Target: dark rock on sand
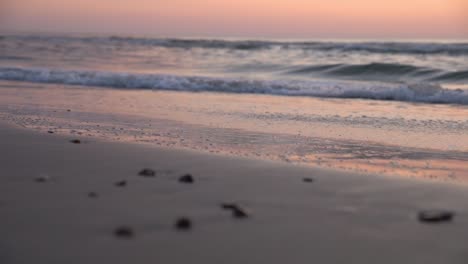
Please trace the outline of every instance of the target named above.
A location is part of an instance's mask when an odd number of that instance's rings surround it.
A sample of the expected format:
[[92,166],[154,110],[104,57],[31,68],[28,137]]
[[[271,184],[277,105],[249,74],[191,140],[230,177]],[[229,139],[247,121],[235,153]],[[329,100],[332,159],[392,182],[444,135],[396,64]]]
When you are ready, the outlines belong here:
[[308,183],[315,181],[314,180],[313,178],[303,178],[304,183],[305,182],[309,182]]
[[194,183],[194,177],[190,174],[186,174],[184,175],[179,178],[179,182],[184,183]]
[[247,211],[240,206],[234,203],[223,203],[222,205],[221,203],[221,208],[226,210],[230,210],[232,212],[232,216],[236,218],[245,218],[249,217],[249,215]]
[[50,130],[46,132],[50,133],[48,134],[53,134],[55,132]]
[[41,183],[48,182],[50,179],[50,177],[46,175],[42,175],[44,176],[39,176],[35,178],[35,181]]
[[81,144],[81,141],[77,139],[72,139],[74,140],[70,140],[71,143],[76,144]]
[[98,196],[99,195],[95,192],[89,192],[88,195],[88,197],[93,198],[97,198]]
[[131,238],[134,236],[134,232],[133,231],[130,227],[126,226],[123,226],[116,228],[114,232],[114,235],[120,238],[130,239]]
[[177,220],[175,224],[175,228],[179,230],[188,230],[192,228],[192,224],[190,219],[184,217],[177,219]]
[[125,180],[121,180],[123,181],[119,181],[114,184],[118,187],[123,187],[127,185],[127,181]]
[[221,206],[222,209],[229,210],[233,210],[237,208],[237,205],[233,203],[222,203]]
[[453,221],[452,220],[455,214],[454,212],[446,210],[425,210],[427,211],[423,211],[419,212],[418,217],[419,221],[427,223],[437,223]]
[[152,177],[156,176],[156,172],[152,169],[146,168],[142,169],[138,174],[139,176],[148,177]]
[[249,217],[248,213],[243,209],[239,207],[232,210],[232,216],[236,218],[245,218]]

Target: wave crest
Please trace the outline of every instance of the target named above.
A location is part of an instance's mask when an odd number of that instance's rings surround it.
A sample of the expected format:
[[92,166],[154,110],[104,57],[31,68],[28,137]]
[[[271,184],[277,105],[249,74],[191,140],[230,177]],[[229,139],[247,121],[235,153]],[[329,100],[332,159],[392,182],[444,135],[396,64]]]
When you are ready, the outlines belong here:
[[126,89],[141,89],[170,90],[199,92],[204,91],[234,93],[242,93],[265,94],[289,96],[303,96],[337,98],[354,98],[432,103],[468,105],[468,91],[459,89],[455,90],[446,89],[434,84],[401,84],[361,82],[312,81],[272,80],[268,81],[258,80],[236,79],[189,76],[161,75],[157,74],[139,74],[104,72],[78,71],[68,71],[47,69],[25,68],[0,68],[0,79],[3,80],[74,85],[104,87]]
[[405,64],[383,63],[370,63],[368,64],[335,64],[323,65],[301,66],[287,72],[287,74],[300,75],[317,74],[338,77],[343,77],[365,79],[376,79],[395,78],[400,79],[404,77],[407,77],[419,80],[458,82],[468,80],[468,71],[460,71],[446,72],[442,70]]

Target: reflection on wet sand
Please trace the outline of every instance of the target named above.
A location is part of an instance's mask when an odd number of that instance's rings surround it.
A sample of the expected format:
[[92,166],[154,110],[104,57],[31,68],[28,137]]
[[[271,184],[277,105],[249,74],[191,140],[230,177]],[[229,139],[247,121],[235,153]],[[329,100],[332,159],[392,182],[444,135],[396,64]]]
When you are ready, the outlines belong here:
[[82,135],[110,140],[137,142],[166,147],[184,148],[214,153],[286,162],[337,169],[357,171],[364,173],[394,175],[449,181],[468,182],[468,110],[467,106],[429,105],[360,100],[344,103],[339,99],[289,98],[259,95],[234,95],[210,93],[131,91],[109,91],[105,89],[80,89],[50,85],[44,86],[40,89],[14,84],[7,89],[1,89],[1,118],[22,126],[48,132]]

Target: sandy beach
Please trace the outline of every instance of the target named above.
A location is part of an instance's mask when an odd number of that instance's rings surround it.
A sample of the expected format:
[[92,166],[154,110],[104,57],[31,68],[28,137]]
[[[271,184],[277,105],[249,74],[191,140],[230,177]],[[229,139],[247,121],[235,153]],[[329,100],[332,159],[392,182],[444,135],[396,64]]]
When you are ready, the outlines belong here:
[[[145,14],[152,15],[145,23],[154,31],[159,27],[172,34],[188,27],[154,23],[155,19],[166,16],[159,1],[118,1],[107,6],[100,2],[82,0],[70,14],[61,10],[73,4],[60,5],[50,0],[37,1],[15,0],[9,6],[21,5],[4,14],[30,13],[20,24],[35,22],[33,14],[43,6],[48,10],[43,15],[55,25],[41,29],[60,28],[62,19],[54,20],[54,13],[87,24],[81,35],[71,30],[55,34],[34,30],[0,35],[0,264],[153,264],[293,264],[298,263],[345,264],[468,264],[468,62],[468,42],[461,39],[403,39],[391,37],[389,29],[378,27],[379,39],[343,38],[335,39],[331,33],[317,38],[307,34],[292,38],[260,37],[258,18],[268,18],[251,8],[255,1],[247,1],[240,11],[252,38],[238,38],[221,28],[231,23],[228,17],[221,16],[222,6],[231,13],[239,1],[227,4],[216,1],[216,21],[191,9],[210,5],[182,3],[179,22],[188,17],[218,27],[223,36],[198,37],[194,32],[172,37],[168,35],[139,35],[128,27]],[[382,6],[382,2],[370,1],[361,8],[351,0],[349,9],[327,0],[340,16],[335,18],[310,1],[285,1],[281,4],[257,1],[280,12],[271,16],[278,24],[271,32],[291,32],[301,25],[312,31],[314,25],[325,32],[331,30],[321,23],[304,23],[317,16],[346,23],[362,19],[370,27],[379,15],[370,6]],[[98,29],[108,15],[126,23],[131,34],[123,32],[87,34],[86,28]],[[405,1],[386,25],[392,25],[403,9],[407,14],[398,24],[405,28],[416,28],[406,20],[409,6]],[[285,26],[287,10],[309,13],[292,26]],[[125,2],[136,12],[139,6],[142,11],[123,20]],[[429,13],[428,20],[440,22],[441,14]],[[342,29],[347,34],[356,29],[351,23]],[[80,19],[78,7],[83,7],[85,16]],[[360,13],[367,10],[373,16],[366,18]],[[428,33],[436,27],[427,24]],[[417,12],[429,5],[426,1]]]
[[90,0],[70,1],[48,0],[0,0],[0,264],[405,264],[468,264],[468,0],[399,0],[383,1],[361,0],[249,0],[227,1],[205,0]]
[[[468,256],[466,244],[468,217],[466,206],[468,195],[466,187],[453,184],[391,177],[363,175],[258,160],[217,156],[191,151],[117,142],[105,142],[87,137],[65,136],[16,128],[4,122],[0,125],[1,168],[0,213],[1,220],[0,263],[254,263],[465,263]],[[429,223],[418,221],[418,212],[431,209],[444,209],[455,213],[452,221]],[[221,207],[221,203],[235,203],[248,214],[246,218],[236,218],[232,212]],[[192,226],[188,229],[176,229],[175,222],[182,217],[188,218]],[[155,177],[144,177],[137,174],[145,167],[156,171]],[[194,183],[179,182],[179,177],[188,173],[194,177]],[[126,181],[126,186],[116,186],[120,181]],[[118,227],[129,228],[116,234]],[[80,144],[70,143],[75,139],[80,140]]]
[[468,180],[468,119],[468,107],[461,105],[414,104],[403,102],[295,97],[264,95],[149,90],[111,89],[66,85],[0,81],[0,118],[15,125],[40,132],[52,131],[56,134],[84,136],[106,141],[136,143],[159,147],[192,150],[226,156],[258,159],[323,168],[337,169],[353,173],[394,176],[466,184]]

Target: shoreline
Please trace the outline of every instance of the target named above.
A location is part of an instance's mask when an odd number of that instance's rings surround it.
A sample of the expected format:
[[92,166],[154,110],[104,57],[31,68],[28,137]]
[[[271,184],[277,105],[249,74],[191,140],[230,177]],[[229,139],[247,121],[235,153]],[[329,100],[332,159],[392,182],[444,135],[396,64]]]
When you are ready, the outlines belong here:
[[[40,133],[12,127],[0,122],[0,145],[2,149],[2,174],[0,188],[0,216],[5,222],[0,227],[0,260],[4,263],[128,263],[136,260],[140,263],[287,263],[294,259],[301,263],[349,263],[349,259],[361,263],[396,263],[464,263],[467,256],[465,244],[467,235],[468,213],[466,206],[467,195],[466,186],[389,177],[378,177],[241,158],[232,158],[181,150],[172,150],[129,143],[100,141],[77,137]],[[456,212],[452,222],[430,224],[417,221],[418,211],[441,209]],[[236,219],[219,206],[223,203],[238,203],[249,213],[247,219]],[[180,216],[192,220],[192,229],[185,231],[178,230],[173,226]],[[134,233],[132,237],[123,239],[113,233],[120,226],[129,226]],[[151,168],[157,171],[156,177],[142,177],[137,174],[142,168]],[[191,184],[179,183],[179,177],[188,173],[194,176],[195,182]],[[122,188],[114,184],[123,180],[128,183]],[[81,144],[74,144],[68,141],[76,138],[81,139]],[[98,197],[89,197],[89,192],[95,192]],[[311,177],[312,182],[303,181]]]
[[157,146],[192,150],[238,157],[256,158],[315,167],[337,169],[341,171],[415,178],[464,183],[468,182],[468,136],[465,132],[468,128],[468,108],[464,107],[440,105],[418,105],[396,102],[373,102],[361,100],[346,101],[335,99],[299,98],[282,98],[266,95],[235,95],[229,94],[156,91],[135,91],[53,85],[37,85],[32,87],[20,82],[12,84],[0,81],[0,100],[1,119],[26,128],[46,132],[50,130],[58,134],[69,135],[86,135],[103,140],[142,143]]
[[440,179],[436,177],[418,177],[395,175],[382,173],[362,171],[358,171],[350,169],[345,169],[312,165],[303,163],[296,163],[289,161],[267,159],[256,156],[238,156],[234,154],[212,151],[208,152],[203,150],[178,146],[162,145],[155,145],[150,142],[138,141],[121,141],[110,138],[102,138],[89,135],[60,133],[55,132],[51,133],[43,130],[36,130],[28,127],[13,123],[4,120],[0,120],[0,127],[5,127],[9,130],[24,131],[22,133],[43,135],[61,138],[66,141],[77,139],[83,144],[93,143],[120,144],[148,149],[156,151],[180,152],[196,156],[200,155],[210,157],[215,157],[228,160],[230,159],[242,162],[263,163],[266,165],[295,168],[306,170],[318,171],[327,174],[339,175],[340,178],[344,175],[353,175],[359,177],[366,177],[377,178],[400,181],[406,181],[424,184],[439,184],[456,187],[464,188],[468,188],[468,181],[460,180],[450,181],[446,179]]

